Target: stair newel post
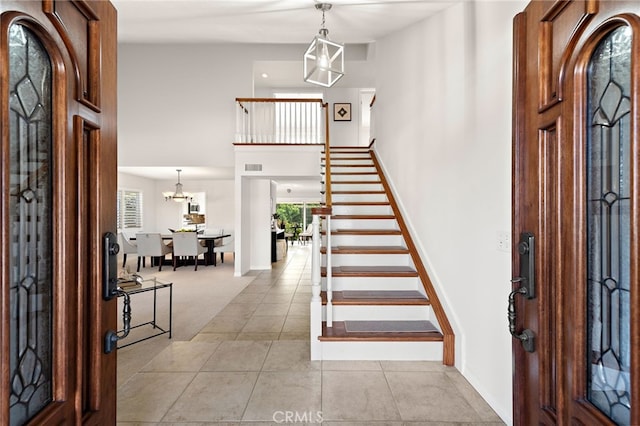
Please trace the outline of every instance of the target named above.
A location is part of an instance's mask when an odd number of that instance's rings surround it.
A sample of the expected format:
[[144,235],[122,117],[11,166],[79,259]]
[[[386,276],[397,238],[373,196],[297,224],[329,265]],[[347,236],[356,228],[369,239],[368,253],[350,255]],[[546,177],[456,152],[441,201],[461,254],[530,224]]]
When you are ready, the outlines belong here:
[[326,310],[326,325],[328,328],[332,327],[333,312],[332,303],[332,273],[331,232],[331,213],[326,215],[325,224],[326,222],[326,293],[327,297]]
[[310,305],[310,328],[311,350],[311,360],[318,360],[322,359],[321,347],[321,343],[318,338],[322,335],[322,311],[321,288],[321,256],[320,249],[321,245],[320,234],[320,218],[318,214],[313,214],[312,225],[312,256],[311,289],[312,295]]

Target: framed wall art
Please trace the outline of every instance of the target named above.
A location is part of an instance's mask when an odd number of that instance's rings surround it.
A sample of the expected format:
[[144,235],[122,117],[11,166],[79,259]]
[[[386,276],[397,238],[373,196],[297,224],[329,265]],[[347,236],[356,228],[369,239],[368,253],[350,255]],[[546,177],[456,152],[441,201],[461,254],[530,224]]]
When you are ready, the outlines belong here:
[[334,121],[351,121],[351,103],[334,103],[333,116],[334,114]]

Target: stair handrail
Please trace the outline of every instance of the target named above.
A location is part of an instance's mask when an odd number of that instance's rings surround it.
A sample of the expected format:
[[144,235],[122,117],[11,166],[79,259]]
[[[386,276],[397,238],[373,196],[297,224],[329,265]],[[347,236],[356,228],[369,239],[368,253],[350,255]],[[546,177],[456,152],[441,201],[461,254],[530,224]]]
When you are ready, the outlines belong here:
[[419,255],[416,247],[394,197],[393,193],[374,151],[370,150],[371,157],[377,170],[400,229],[410,254],[426,293],[441,330],[443,337],[443,364],[450,366],[454,365],[455,361],[455,335],[442,305],[439,300],[433,284]]
[[331,185],[331,171],[330,148],[330,142],[329,119],[329,107],[328,103],[324,103],[323,106],[325,110],[325,149],[324,147],[325,155],[325,206],[331,208],[332,204]]
[[324,103],[325,113],[325,137],[324,158],[325,162],[324,179],[324,192],[325,198],[323,207],[312,208],[313,219],[312,224],[313,231],[312,238],[312,291],[310,321],[311,360],[322,359],[322,351],[319,339],[322,335],[322,310],[321,287],[321,218],[324,217],[324,224],[326,236],[326,251],[325,255],[326,263],[326,327],[332,327],[333,316],[332,295],[332,273],[331,230],[332,201],[331,194],[331,171],[330,148],[329,113],[328,103]]
[[[324,103],[325,111],[325,216],[326,238],[326,251],[325,255],[326,277],[326,324],[328,328],[332,327],[333,314],[332,297],[332,244],[331,227],[332,205],[331,174],[330,140],[329,123],[329,112],[328,103]],[[320,250],[320,244],[318,244],[317,249]]]

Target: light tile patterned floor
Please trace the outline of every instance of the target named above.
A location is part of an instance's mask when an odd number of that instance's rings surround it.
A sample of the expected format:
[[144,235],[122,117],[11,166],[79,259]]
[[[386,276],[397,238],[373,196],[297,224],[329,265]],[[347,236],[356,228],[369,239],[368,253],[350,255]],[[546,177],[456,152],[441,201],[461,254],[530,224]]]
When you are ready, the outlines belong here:
[[501,420],[456,369],[432,362],[340,361],[309,361],[310,246],[295,245],[284,261],[276,263],[273,270],[260,273],[190,341],[173,341],[148,363],[118,387],[118,426],[142,425],[175,426],[292,424],[357,425],[503,425]]

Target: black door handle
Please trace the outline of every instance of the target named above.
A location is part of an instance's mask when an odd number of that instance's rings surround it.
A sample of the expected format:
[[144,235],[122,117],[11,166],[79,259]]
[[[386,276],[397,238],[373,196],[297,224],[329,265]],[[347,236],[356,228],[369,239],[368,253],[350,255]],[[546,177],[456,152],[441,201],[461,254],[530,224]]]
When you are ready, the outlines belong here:
[[516,319],[515,296],[518,294],[524,295],[527,299],[531,299],[535,298],[535,240],[533,234],[528,232],[522,232],[518,246],[518,250],[520,257],[520,276],[511,280],[512,283],[517,284],[518,288],[510,292],[508,299],[508,310],[509,332],[515,338],[521,341],[524,349],[528,352],[535,352],[535,334],[529,329],[525,329],[520,333],[516,332]]

